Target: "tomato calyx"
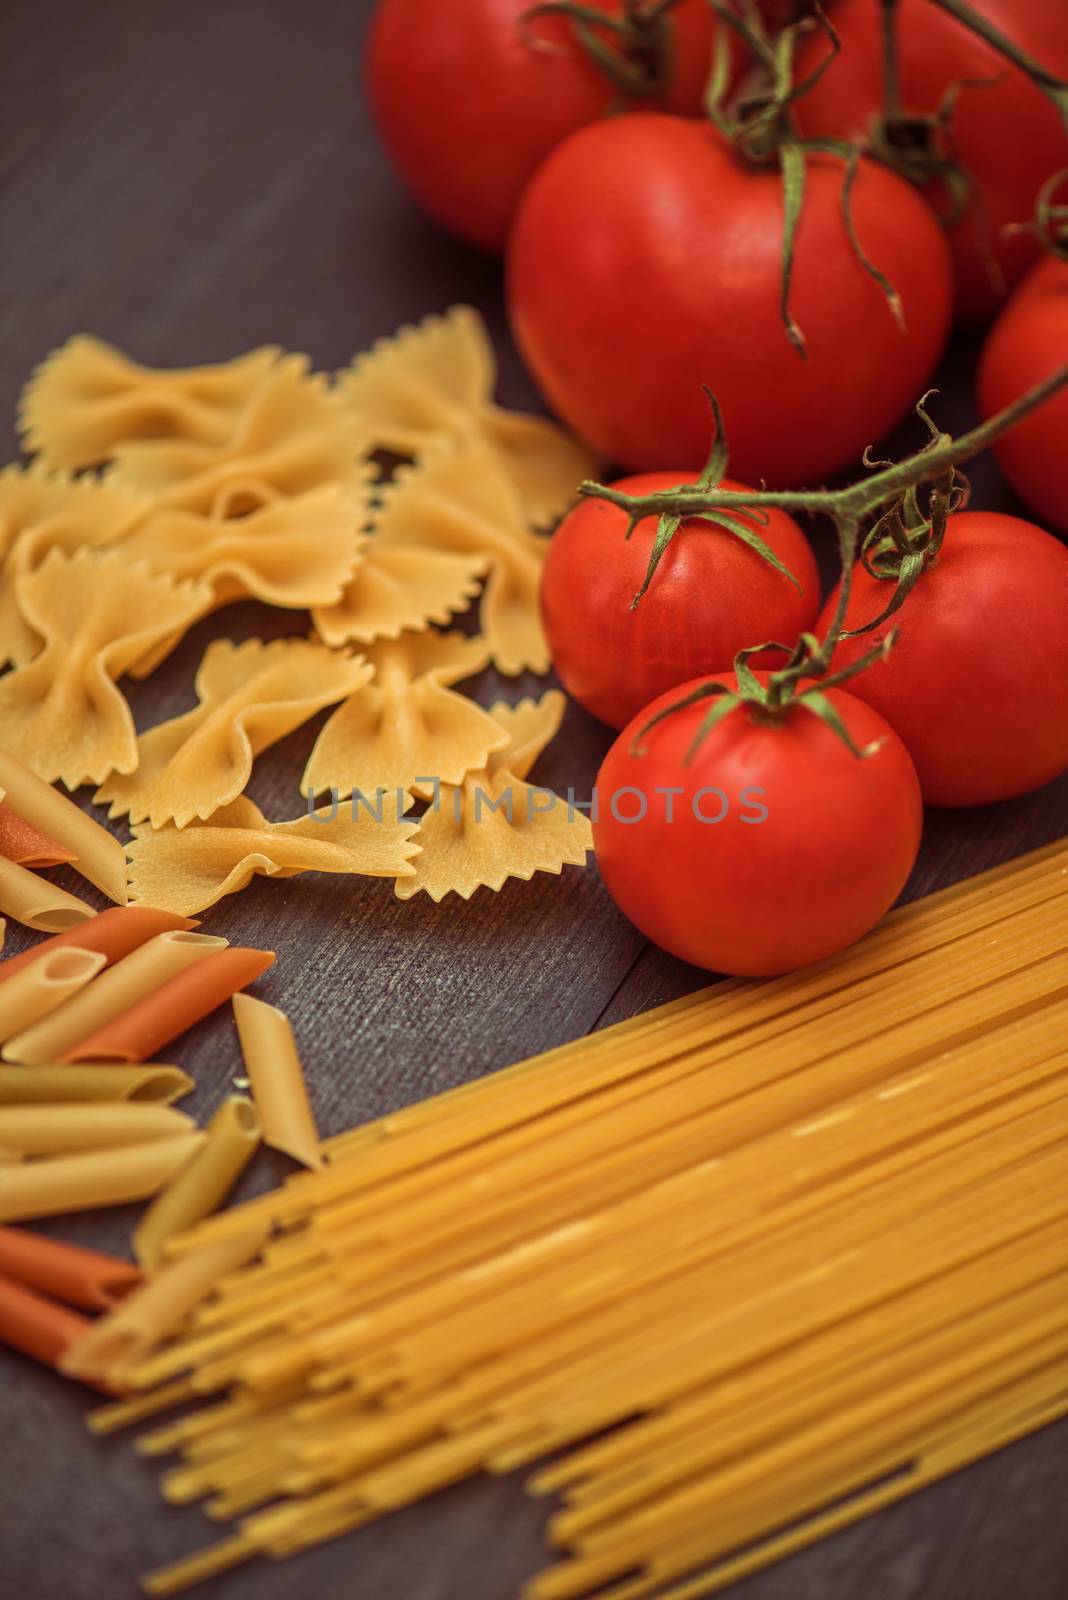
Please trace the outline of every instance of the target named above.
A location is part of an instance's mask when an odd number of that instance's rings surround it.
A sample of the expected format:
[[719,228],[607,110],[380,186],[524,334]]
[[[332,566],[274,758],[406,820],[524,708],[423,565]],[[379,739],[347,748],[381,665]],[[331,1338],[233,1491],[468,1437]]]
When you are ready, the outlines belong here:
[[[971,485],[955,465],[950,467],[931,484],[910,486],[879,515],[859,545],[858,559],[870,576],[879,581],[893,583],[894,590],[887,604],[876,616],[861,626],[842,630],[841,637],[855,637],[873,632],[900,609],[918,581],[936,560],[944,541],[949,517],[967,507]],[[926,394],[914,409],[932,434],[928,449],[944,437],[926,410]],[[867,450],[863,458],[866,467],[893,467],[893,462],[875,461]]]
[[[884,110],[872,122],[869,135],[869,153],[917,187],[926,189],[934,182],[941,183],[950,203],[939,214],[944,227],[953,227],[971,206],[988,278],[997,293],[1005,294],[1008,286],[995,254],[981,190],[969,168],[959,158],[954,150],[953,123],[957,102],[963,91],[993,87],[999,80],[995,77],[958,79],[949,85],[935,113],[914,113],[903,106],[898,63],[897,36],[897,0],[881,0],[884,77]],[[1018,69],[1055,105],[1068,129],[1068,84],[1021,48],[966,0],[931,0]],[[1068,255],[1068,239],[1062,245],[1054,241],[1049,210],[1044,205],[1045,190],[1040,194],[1034,221],[1021,226],[1037,231],[1049,249]],[[1052,181],[1055,188],[1065,177],[1063,173]],[[1062,211],[1056,220],[1058,228],[1065,215]]]
[[523,13],[519,23],[522,35],[529,47],[552,53],[560,48],[531,34],[530,24],[540,16],[553,15],[564,17],[571,23],[576,42],[596,67],[616,86],[622,103],[665,99],[671,87],[674,69],[673,42],[667,14],[679,0],[625,0],[622,16],[615,16],[577,0],[540,0]]
[[[694,513],[695,518],[713,523],[739,539],[788,580],[800,594],[802,590],[798,578],[747,522],[727,511],[709,510]],[[729,454],[724,422],[717,398],[707,386],[702,386],[712,408],[714,427],[713,444],[705,466],[694,485],[705,490],[716,489],[726,475]],[[643,582],[630,604],[631,611],[636,608],[648,589],[665,552],[687,518],[681,513],[666,513],[659,516],[657,530]],[[758,506],[746,513],[751,521],[764,525],[769,522],[769,513]],[[624,536],[628,540],[642,519],[641,515],[630,515]],[[690,486],[680,485],[681,490]]]
[[[634,748],[655,723],[702,698],[716,700],[704,719],[687,760],[720,719],[742,702],[754,706],[763,718],[779,719],[800,702],[823,718],[854,754],[860,754],[824,693],[885,656],[894,643],[893,632],[848,667],[833,674],[829,667],[843,633],[856,563],[865,557],[868,572],[895,581],[895,593],[881,615],[853,633],[869,633],[897,610],[941,548],[949,515],[961,508],[968,489],[959,472],[960,464],[981,452],[1068,383],[1067,364],[1000,411],[958,438],[939,430],[927,412],[925,395],[916,408],[930,435],[926,445],[900,462],[876,462],[865,452],[865,464],[876,469],[871,476],[837,490],[725,490],[719,487],[728,459],[719,407],[710,393],[718,432],[707,466],[695,484],[638,495],[588,480],[579,486],[579,495],[603,499],[621,508],[628,516],[628,531],[650,514],[658,517],[657,542],[664,550],[684,518],[713,513],[744,512],[748,517],[770,509],[828,515],[836,527],[842,571],[835,610],[822,641],[805,632],[793,648],[773,640],[746,648],[735,657],[736,687],[710,681],[664,709],[640,730]],[[786,664],[762,683],[748,666],[749,657],[767,649],[785,652]],[[925,513],[918,493],[925,485],[930,489]],[[807,688],[798,687],[805,678],[818,680]],[[862,541],[860,529],[876,519]]]
[[1068,203],[1058,202],[1057,197],[1060,190],[1068,185],[1068,167],[1053,174],[1040,189],[1032,220],[1025,223],[1008,225],[1006,232],[1032,232],[1036,234],[1044,250],[1062,260],[1068,260]]
[[[773,640],[745,648],[734,659],[735,686],[709,679],[657,713],[642,726],[631,745],[634,756],[644,755],[643,739],[653,726],[683,710],[707,700],[712,702],[683,757],[685,766],[692,763],[705,739],[724,718],[740,707],[748,707],[755,720],[772,725],[782,724],[800,705],[821,719],[856,759],[866,759],[878,751],[881,741],[858,747],[826,690],[837,686],[886,657],[896,640],[893,630],[879,644],[852,663],[833,673],[828,671],[825,647],[815,635],[804,633],[793,648]],[[774,649],[788,656],[784,667],[768,674],[763,682],[749,666],[749,657]],[[801,687],[806,676],[817,680],[808,687]]]
[[[797,232],[804,204],[808,156],[814,153],[834,155],[844,162],[840,207],[849,243],[858,261],[882,290],[895,320],[904,328],[901,298],[887,276],[866,256],[857,234],[852,213],[852,193],[862,149],[854,142],[830,137],[801,137],[792,112],[795,102],[815,87],[841,48],[840,37],[820,5],[772,37],[749,0],[708,0],[719,21],[705,104],[707,115],[744,164],[757,168],[778,165],[783,189],[784,221],[780,284],[780,315],[788,340],[802,360],[808,355],[804,333],[791,314],[790,301]],[[823,32],[830,49],[806,76],[795,82],[794,58],[799,40],[816,26]],[[730,63],[728,29],[738,34],[754,64],[754,74],[729,103]]]

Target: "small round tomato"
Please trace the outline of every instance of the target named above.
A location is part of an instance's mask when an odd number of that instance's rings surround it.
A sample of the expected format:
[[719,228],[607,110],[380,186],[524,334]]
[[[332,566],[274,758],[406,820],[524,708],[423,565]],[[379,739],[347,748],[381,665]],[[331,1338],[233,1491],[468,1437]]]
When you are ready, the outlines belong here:
[[950,321],[951,291],[947,245],[932,209],[902,178],[870,161],[861,161],[853,188],[852,209],[857,236],[868,258],[890,279],[902,299],[904,327],[851,245],[842,215],[843,160],[832,155],[810,156],[789,305],[808,346],[805,360],[789,340],[780,315],[783,189],[778,169],[748,167],[709,123],[653,113],[637,113],[584,127],[555,149],[532,179],[517,214],[508,249],[509,306],[516,341],[551,408],[608,459],[638,470],[705,456],[710,430],[704,384],[719,397],[733,474],[745,481],[784,485],[818,481],[848,463],[888,431],[921,391],[939,356]]
[[[1027,76],[969,28],[928,0],[898,0],[896,9],[903,112],[936,114],[948,93],[955,94],[948,132],[941,138],[946,154],[956,160],[970,187],[961,216],[950,228],[958,317],[965,322],[989,321],[1007,291],[1035,259],[1040,248],[1035,233],[1007,230],[1007,225],[1029,222],[1042,184],[1068,163],[1068,136],[1055,106]],[[881,0],[839,0],[830,14],[842,46],[817,83],[795,103],[795,111],[802,133],[863,138],[885,107]],[[1064,7],[1049,0],[970,0],[975,10],[1052,72],[1068,75],[1068,32]],[[828,50],[824,36],[814,34],[798,53],[797,74],[811,71]],[[951,204],[942,180],[933,180],[925,191],[944,214]]]
[[[392,160],[421,203],[447,228],[483,249],[502,251],[521,192],[543,157],[570,132],[608,113],[619,103],[620,90],[582,48],[572,22],[560,15],[529,16],[533,0],[380,0],[373,20],[368,53],[368,75],[374,118]],[[706,0],[682,0],[665,15],[672,79],[664,104],[686,114],[698,112],[712,56],[713,14]],[[625,0],[586,0],[586,4],[616,19],[625,12]],[[617,36],[604,29],[601,42],[618,49]]]
[[[912,757],[927,803],[950,806],[977,805],[1023,794],[1048,782],[1068,767],[1068,550],[1057,539],[1022,519],[989,512],[963,512],[950,518],[942,548],[893,618],[871,633],[840,641],[834,659],[835,670],[860,657],[896,626],[899,636],[888,657],[849,681],[852,692],[880,713],[900,737]],[[894,587],[858,566],[846,615],[846,627],[862,626],[882,613]],[[820,618],[820,631],[828,625],[837,590]]]
[[[999,411],[1068,362],[1068,263],[1050,255],[1037,265],[1020,286],[993,327],[984,346],[979,367],[978,390],[981,413],[987,417]],[[1068,390],[1061,390],[1007,433],[993,446],[1001,467],[1014,489],[1045,523],[1068,535]]]
[[[709,970],[741,976],[770,976],[818,961],[845,947],[872,927],[900,894],[917,855],[922,825],[921,797],[914,768],[901,742],[879,715],[844,690],[830,689],[825,694],[859,748],[878,744],[870,754],[856,755],[802,699],[773,719],[751,703],[737,704],[707,733],[689,759],[692,744],[713,700],[704,699],[647,728],[648,721],[698,684],[663,695],[632,721],[611,747],[598,774],[594,845],[602,878],[619,907],[649,938],[676,956]],[[732,673],[719,681],[735,685]]]
[[[800,633],[811,628],[819,608],[819,576],[811,548],[794,519],[773,509],[765,522],[737,514],[793,576],[797,585],[731,532],[704,519],[687,518],[666,548],[646,593],[634,609],[631,604],[644,581],[658,525],[655,516],[641,520],[627,539],[627,514],[607,500],[583,499],[565,516],[553,536],[543,570],[540,591],[541,615],[555,669],[569,693],[597,718],[620,729],[657,695],[700,674],[729,671],[739,650],[769,639],[792,645]],[[613,487],[632,494],[652,493],[694,480],[695,472],[646,473],[622,480]],[[781,652],[751,658],[755,666],[781,666]],[[719,487],[743,492],[747,486],[725,479]]]

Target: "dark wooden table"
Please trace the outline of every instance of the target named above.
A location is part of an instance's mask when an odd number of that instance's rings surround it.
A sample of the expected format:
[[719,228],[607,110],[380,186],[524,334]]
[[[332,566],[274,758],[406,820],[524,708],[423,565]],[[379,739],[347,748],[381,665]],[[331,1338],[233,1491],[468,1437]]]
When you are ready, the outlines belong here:
[[[483,310],[497,339],[506,401],[533,405],[532,388],[506,338],[497,267],[436,232],[399,192],[376,147],[362,92],[359,59],[370,0],[233,0],[220,4],[6,0],[0,20],[0,157],[4,250],[0,260],[0,416],[7,418],[30,367],[71,332],[88,329],[158,364],[217,360],[263,342],[280,342],[329,369],[400,324],[462,299]],[[335,878],[263,882],[210,912],[206,927],[280,952],[261,990],[294,1016],[322,1128],[329,1132],[620,1019],[708,980],[648,946],[613,908],[591,867],[479,894],[472,903],[397,902],[388,883]],[[155,1472],[119,1440],[98,1444],[82,1428],[83,1394],[26,1361],[0,1358],[0,1593],[12,1600],[124,1600],[135,1593],[135,1575],[214,1537],[198,1510],[170,1511],[158,1500]],[[1068,1587],[1068,1526],[1063,1509],[1068,1423],[1061,1423],[731,1592],[743,1600],[985,1600],[1061,1600]],[[258,1565],[205,1587],[204,1600],[284,1600],[303,1591],[328,1600],[506,1600],[544,1560],[540,1510],[515,1481],[467,1484],[387,1523],[279,1566]],[[910,896],[923,893],[1068,832],[1068,780],[1019,801],[967,813],[931,813]],[[140,727],[191,706],[193,668],[212,635],[299,632],[302,619],[241,605],[197,629],[164,670],[131,695]],[[213,1105],[239,1067],[233,1026],[223,1013],[198,1028],[171,1054],[198,1077],[197,1110]],[[589,785],[610,735],[575,707],[539,768],[539,782]],[[252,792],[273,818],[302,810],[297,778],[319,721],[288,739],[259,763]],[[122,1250],[131,1219],[122,1211],[63,1221],[49,1232]],[[969,347],[962,343],[947,363],[942,415],[960,426],[969,416]],[[1012,507],[989,462],[974,472],[976,504]],[[262,1156],[243,1192],[275,1182],[286,1163]],[[484,696],[537,692],[536,680],[499,684],[486,675]]]

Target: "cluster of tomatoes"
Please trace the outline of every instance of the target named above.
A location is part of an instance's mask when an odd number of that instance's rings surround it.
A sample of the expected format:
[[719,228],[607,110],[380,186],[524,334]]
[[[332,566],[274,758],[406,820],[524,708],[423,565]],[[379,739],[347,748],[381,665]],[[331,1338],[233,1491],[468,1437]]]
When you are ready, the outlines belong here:
[[[386,145],[411,188],[442,222],[478,246],[505,252],[509,308],[516,340],[550,407],[606,459],[634,473],[616,486],[638,495],[693,482],[710,434],[706,387],[719,399],[734,478],[720,487],[813,485],[851,466],[916,403],[955,323],[992,324],[979,361],[978,404],[989,416],[1068,361],[1068,262],[1046,253],[1035,203],[1068,162],[1068,130],[1048,86],[1068,76],[1068,9],[1049,0],[971,0],[971,8],[1020,52],[1019,65],[937,0],[897,0],[897,59],[889,89],[882,0],[828,0],[827,16],[791,31],[794,82],[807,89],[748,122],[761,133],[779,117],[785,149],[733,142],[702,110],[710,68],[740,85],[737,105],[760,108],[738,40],[709,0],[604,0],[532,6],[528,0],[381,0],[368,57],[373,102]],[[751,695],[803,633],[827,634],[838,594],[821,609],[816,559],[798,523],[783,510],[682,521],[637,606],[658,529],[606,500],[581,500],[555,531],[541,586],[544,623],[559,676],[576,700],[622,733],[605,760],[598,788],[689,795],[703,788],[761,790],[768,817],[759,829],[706,821],[690,806],[648,808],[640,824],[605,813],[594,824],[598,861],[610,891],[641,929],[670,951],[715,971],[773,973],[824,957],[866,931],[899,894],[918,851],[923,804],[970,806],[1026,793],[1068,768],[1068,549],[1046,529],[1068,532],[1068,389],[1007,433],[997,449],[1006,475],[1042,525],[979,510],[957,511],[896,616],[894,648],[842,688],[767,710]],[[886,611],[886,574],[857,565],[832,669],[851,665],[891,628],[853,634]],[[708,674],[743,697],[712,717],[708,697],[680,704]],[[760,0],[768,30],[792,25],[803,3]],[[741,683],[731,672],[737,655],[764,640],[777,645],[748,656]]]

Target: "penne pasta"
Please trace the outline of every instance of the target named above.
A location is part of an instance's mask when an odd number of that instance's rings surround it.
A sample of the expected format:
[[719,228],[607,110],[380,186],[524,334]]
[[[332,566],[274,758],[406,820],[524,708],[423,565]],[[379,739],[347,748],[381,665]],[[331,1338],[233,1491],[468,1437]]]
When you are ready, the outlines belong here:
[[18,1351],[47,1366],[58,1367],[59,1361],[70,1346],[76,1343],[92,1326],[87,1318],[38,1294],[23,1284],[14,1281],[0,1272],[0,1343]]
[[55,935],[43,944],[0,963],[0,984],[5,983],[44,953],[70,945],[103,953],[106,966],[120,960],[150,939],[163,932],[174,930],[188,930],[198,926],[195,920],[146,905],[113,908],[96,915],[76,928]]
[[26,1230],[0,1227],[0,1275],[74,1306],[91,1311],[108,1311],[142,1281],[142,1274],[133,1264],[90,1250],[58,1241]]
[[121,1387],[123,1370],[178,1329],[191,1308],[208,1294],[221,1277],[245,1265],[260,1250],[267,1233],[262,1227],[221,1242],[168,1264],[106,1316],[90,1327],[64,1353],[60,1368],[66,1375]]
[[175,1066],[150,1063],[134,1066],[84,1063],[37,1066],[0,1064],[0,1106],[53,1103],[87,1103],[108,1101],[167,1104],[188,1094],[194,1087],[193,1079]]
[[100,953],[69,946],[45,953],[25,967],[0,989],[0,1040],[5,1041],[22,1030],[35,1024],[75,994],[101,969],[106,958]]
[[52,838],[31,822],[21,816],[5,803],[0,803],[0,853],[19,864],[30,868],[37,869],[72,863],[76,859],[73,852]]
[[147,999],[151,999],[176,974],[226,948],[227,941],[220,937],[173,929],[157,935],[108,968],[100,978],[41,1021],[7,1039],[2,1052],[5,1060],[39,1063],[65,1060],[82,1041]]
[[154,1139],[163,1139],[192,1132],[196,1125],[189,1116],[165,1105],[123,1101],[114,1103],[0,1106],[0,1144],[26,1158],[57,1156],[83,1151],[103,1151],[112,1147],[135,1144]]
[[233,1007],[242,1053],[265,1143],[287,1154],[305,1166],[315,1169],[323,1164],[320,1143],[290,1022],[281,1010],[246,994],[234,995]]
[[120,842],[72,801],[39,777],[8,752],[0,748],[0,787],[4,792],[5,803],[73,854],[75,869],[110,899],[122,907],[126,904],[126,865],[124,852]]
[[164,1186],[201,1148],[206,1135],[193,1132],[151,1141],[29,1162],[0,1171],[0,1222],[22,1221],[144,1200]]
[[0,912],[35,930],[55,933],[80,925],[94,916],[93,907],[42,877],[0,854]]
[[84,1039],[65,1054],[65,1059],[137,1062],[148,1058],[258,977],[275,961],[274,953],[242,948],[216,951],[164,984],[160,989]]
[[261,1141],[258,1117],[253,1103],[242,1096],[231,1096],[223,1102],[208,1124],[204,1141],[193,1160],[177,1174],[143,1214],[132,1239],[135,1256],[146,1270],[155,1270],[163,1260],[168,1239],[218,1209],[255,1153]]

